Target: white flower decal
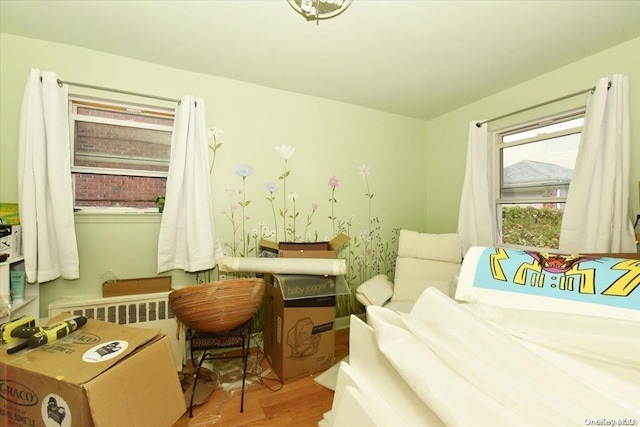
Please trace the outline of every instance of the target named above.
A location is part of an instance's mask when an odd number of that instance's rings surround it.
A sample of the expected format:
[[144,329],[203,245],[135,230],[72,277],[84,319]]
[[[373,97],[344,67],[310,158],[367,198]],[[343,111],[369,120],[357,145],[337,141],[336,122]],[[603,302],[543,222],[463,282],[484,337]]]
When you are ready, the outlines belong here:
[[359,174],[364,177],[366,178],[369,174],[370,169],[366,164],[362,164],[364,165],[358,167]]
[[292,157],[295,152],[295,148],[294,147],[283,144],[275,147],[275,150],[286,160],[287,160]]

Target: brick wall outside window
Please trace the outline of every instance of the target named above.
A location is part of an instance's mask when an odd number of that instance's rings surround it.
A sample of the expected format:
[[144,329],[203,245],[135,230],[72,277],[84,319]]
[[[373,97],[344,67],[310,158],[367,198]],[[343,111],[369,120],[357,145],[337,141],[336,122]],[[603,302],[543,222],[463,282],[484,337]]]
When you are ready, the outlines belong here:
[[[155,208],[157,197],[166,193],[166,176],[139,176],[135,171],[162,172],[166,174],[168,170],[172,133],[164,129],[148,129],[135,126],[142,124],[173,126],[173,117],[157,117],[136,112],[116,111],[98,108],[95,103],[88,107],[78,105],[75,110],[77,115],[73,125],[74,133],[74,167],[92,167],[91,173],[81,172],[74,173],[75,201],[76,208],[89,207],[110,207]],[[83,116],[92,117],[99,119],[116,119],[119,123],[96,123],[85,118],[83,122]],[[114,174],[113,169],[121,171]],[[99,173],[103,171],[110,171],[110,173]]]
[[77,174],[75,181],[76,206],[119,207],[150,208],[155,206],[157,197],[165,194],[166,186],[166,178],[121,176],[115,175],[83,174]]

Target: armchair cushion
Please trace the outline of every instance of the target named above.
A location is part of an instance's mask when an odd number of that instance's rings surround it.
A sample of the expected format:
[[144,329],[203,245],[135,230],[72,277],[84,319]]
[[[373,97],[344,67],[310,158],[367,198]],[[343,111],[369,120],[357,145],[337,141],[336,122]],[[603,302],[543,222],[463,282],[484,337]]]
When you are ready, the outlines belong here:
[[380,274],[373,277],[364,282],[356,288],[356,299],[365,306],[372,305],[381,306],[391,298],[393,291],[393,286],[386,275]]
[[426,259],[451,263],[461,264],[462,252],[460,238],[457,233],[436,234],[422,233],[403,229],[400,232],[398,252],[398,257]]
[[436,287],[446,295],[450,294],[452,284],[455,275],[459,273],[461,265],[456,263],[429,260],[423,259],[398,257],[396,261],[396,268],[393,293],[390,301],[410,301],[415,302],[428,287]]

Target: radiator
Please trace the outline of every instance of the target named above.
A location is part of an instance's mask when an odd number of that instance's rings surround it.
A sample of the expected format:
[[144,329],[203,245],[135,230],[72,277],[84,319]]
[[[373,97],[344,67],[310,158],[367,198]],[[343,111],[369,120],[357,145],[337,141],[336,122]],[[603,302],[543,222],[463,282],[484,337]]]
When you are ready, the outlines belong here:
[[141,327],[159,329],[170,339],[177,370],[182,371],[183,363],[186,358],[185,334],[183,328],[179,328],[178,323],[169,306],[168,299],[169,292],[154,293],[109,297],[68,297],[56,300],[50,303],[48,307],[49,318],[62,313],[69,313],[107,322],[136,327]]

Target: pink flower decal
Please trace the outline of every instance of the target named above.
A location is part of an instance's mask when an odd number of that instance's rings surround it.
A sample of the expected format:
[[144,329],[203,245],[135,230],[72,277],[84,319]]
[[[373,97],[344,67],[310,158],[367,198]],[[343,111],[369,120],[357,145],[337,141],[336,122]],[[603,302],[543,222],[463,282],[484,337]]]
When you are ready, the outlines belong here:
[[337,177],[333,176],[331,176],[328,183],[329,187],[333,190],[334,190],[338,187],[339,183],[339,181]]

